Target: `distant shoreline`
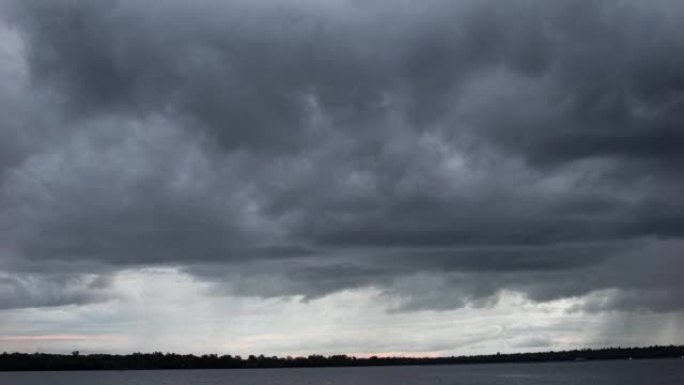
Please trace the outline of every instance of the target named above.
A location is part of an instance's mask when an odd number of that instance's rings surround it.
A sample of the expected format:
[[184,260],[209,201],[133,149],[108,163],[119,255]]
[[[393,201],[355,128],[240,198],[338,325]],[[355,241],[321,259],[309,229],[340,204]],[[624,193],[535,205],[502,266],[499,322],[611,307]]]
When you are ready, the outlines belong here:
[[71,371],[94,370],[163,370],[186,369],[240,369],[334,367],[404,366],[415,365],[443,365],[466,364],[553,362],[673,358],[684,358],[684,345],[642,347],[589,349],[527,353],[497,354],[469,356],[459,356],[428,358],[424,357],[377,357],[361,358],[344,355],[334,355],[330,356],[312,355],[305,357],[272,357],[251,355],[246,358],[240,356],[209,354],[199,356],[157,352],[151,353],[136,353],[124,355],[104,354],[93,354],[83,355],[75,352],[70,355],[38,353],[0,353],[0,371]]

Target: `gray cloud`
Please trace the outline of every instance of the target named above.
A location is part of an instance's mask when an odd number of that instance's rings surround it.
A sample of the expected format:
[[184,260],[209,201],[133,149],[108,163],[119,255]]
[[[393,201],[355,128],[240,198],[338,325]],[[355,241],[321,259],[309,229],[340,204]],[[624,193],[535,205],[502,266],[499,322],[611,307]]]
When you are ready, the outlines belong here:
[[517,348],[538,348],[536,349],[544,348],[548,348],[554,345],[552,341],[548,336],[538,335],[540,336],[531,336],[527,337],[519,338],[515,340],[510,345]]
[[[1,79],[26,78],[16,87],[0,85],[0,110],[10,117],[0,128],[0,252],[4,254],[0,269],[38,275],[48,268],[100,274],[131,266],[172,265],[237,294],[266,296],[297,295],[314,298],[348,288],[374,286],[405,299],[401,309],[443,309],[488,303],[502,289],[518,290],[539,301],[585,295],[598,290],[617,289],[614,298],[590,301],[584,311],[619,309],[682,310],[681,284],[668,273],[681,267],[684,206],[682,181],[684,40],[677,31],[684,8],[676,1],[594,3],[583,1],[538,2],[448,1],[410,2],[225,2],[212,0],[148,2],[123,1],[7,1]],[[2,302],[19,306],[41,306],[63,302],[11,293]]]
[[30,307],[38,307],[83,304],[103,301],[113,298],[114,294],[107,290],[108,285],[107,276],[51,274],[17,274],[9,275],[1,274],[0,279],[0,310]]

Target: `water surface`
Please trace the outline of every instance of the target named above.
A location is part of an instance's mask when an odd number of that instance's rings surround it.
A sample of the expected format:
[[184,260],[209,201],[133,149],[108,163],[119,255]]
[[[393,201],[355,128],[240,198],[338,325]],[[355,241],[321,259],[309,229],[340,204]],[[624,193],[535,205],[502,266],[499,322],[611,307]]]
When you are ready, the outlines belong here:
[[282,369],[204,370],[136,371],[51,372],[0,372],[0,384],[5,385],[225,385],[442,385],[569,385],[573,384],[592,385],[640,385],[645,384],[684,385],[684,360],[667,360],[651,360],[502,364],[383,367]]

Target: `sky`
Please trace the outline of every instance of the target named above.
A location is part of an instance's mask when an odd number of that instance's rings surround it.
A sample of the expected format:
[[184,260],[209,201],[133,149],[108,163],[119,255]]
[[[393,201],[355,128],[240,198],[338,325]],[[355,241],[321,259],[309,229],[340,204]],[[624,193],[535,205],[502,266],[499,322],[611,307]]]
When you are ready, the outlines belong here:
[[434,356],[684,343],[684,32],[684,2],[677,0],[450,0],[90,0],[0,0],[0,351],[42,352],[151,352],[288,355],[329,354]]

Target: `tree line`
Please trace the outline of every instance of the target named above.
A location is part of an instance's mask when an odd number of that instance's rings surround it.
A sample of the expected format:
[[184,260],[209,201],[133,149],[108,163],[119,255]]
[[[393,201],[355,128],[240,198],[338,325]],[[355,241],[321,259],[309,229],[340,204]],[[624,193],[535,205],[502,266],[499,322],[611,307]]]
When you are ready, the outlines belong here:
[[368,366],[468,364],[481,363],[504,363],[527,362],[609,360],[668,358],[684,358],[684,346],[671,346],[589,349],[567,351],[481,355],[471,356],[458,356],[431,358],[421,357],[380,357],[374,356],[365,358],[343,355],[310,355],[306,357],[282,357],[258,355],[251,355],[245,358],[238,355],[219,355],[215,354],[195,355],[156,352],[152,353],[136,353],[124,355],[102,354],[80,354],[76,352],[69,354],[25,353],[3,353],[0,357],[0,370],[5,371],[87,370],[133,370],[156,369],[215,369],[272,368],[335,367]]

